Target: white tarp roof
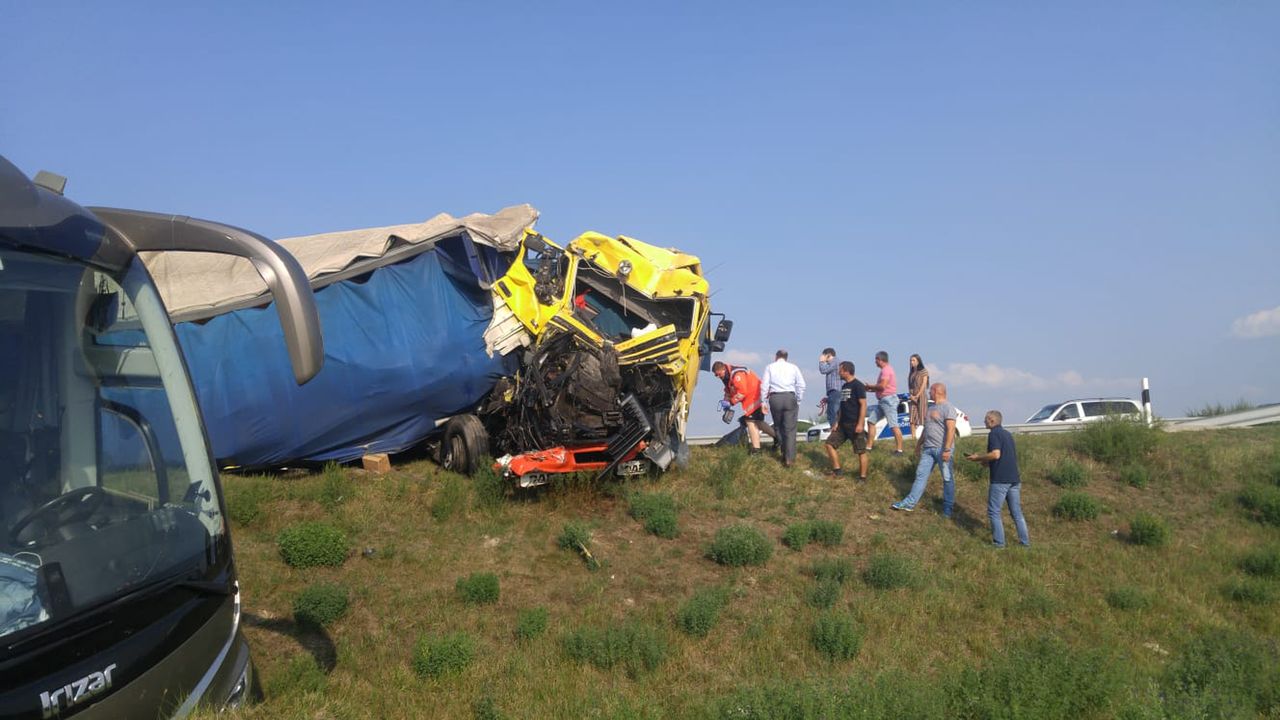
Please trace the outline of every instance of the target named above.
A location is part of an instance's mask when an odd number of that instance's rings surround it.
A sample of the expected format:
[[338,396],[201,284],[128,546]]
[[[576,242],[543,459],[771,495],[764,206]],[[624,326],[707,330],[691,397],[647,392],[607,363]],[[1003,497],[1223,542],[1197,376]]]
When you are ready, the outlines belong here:
[[[473,241],[489,245],[503,251],[515,251],[525,230],[536,222],[539,213],[531,205],[524,204],[505,208],[494,214],[473,213],[461,218],[441,213],[424,222],[287,238],[277,241],[297,259],[311,281],[347,269],[364,259],[381,257],[392,249],[408,245],[427,244],[468,231]],[[171,317],[177,320],[217,314],[216,309],[245,303],[266,293],[267,287],[249,261],[238,257],[209,253],[181,252],[143,252],[140,256],[156,282]]]

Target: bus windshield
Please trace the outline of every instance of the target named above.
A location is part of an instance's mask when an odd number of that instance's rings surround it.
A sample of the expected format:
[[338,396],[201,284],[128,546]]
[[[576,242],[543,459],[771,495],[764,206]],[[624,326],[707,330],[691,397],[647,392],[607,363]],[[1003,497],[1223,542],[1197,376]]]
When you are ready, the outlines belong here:
[[171,578],[200,579],[224,560],[225,527],[212,467],[191,388],[165,309],[139,260],[122,272],[111,272],[74,260],[0,245],[0,638],[58,623],[158,581]]

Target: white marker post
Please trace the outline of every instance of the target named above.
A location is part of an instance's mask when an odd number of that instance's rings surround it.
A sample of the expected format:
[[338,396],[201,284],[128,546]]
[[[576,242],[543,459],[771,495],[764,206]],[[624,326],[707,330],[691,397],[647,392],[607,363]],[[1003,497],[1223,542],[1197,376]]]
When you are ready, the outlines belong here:
[[1142,400],[1143,412],[1146,423],[1151,426],[1154,421],[1151,404],[1149,383],[1149,379],[1145,377],[1142,380]]

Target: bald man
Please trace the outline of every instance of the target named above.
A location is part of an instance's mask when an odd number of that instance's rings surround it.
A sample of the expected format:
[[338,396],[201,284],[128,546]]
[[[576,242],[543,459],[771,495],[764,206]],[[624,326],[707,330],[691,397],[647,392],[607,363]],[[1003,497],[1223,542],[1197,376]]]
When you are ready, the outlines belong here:
[[955,491],[953,471],[953,460],[957,436],[955,423],[959,413],[947,400],[947,389],[945,383],[934,383],[930,390],[930,398],[932,402],[925,412],[925,421],[922,436],[915,449],[915,456],[918,464],[914,483],[908,496],[891,506],[894,510],[913,511],[925,490],[934,465],[938,465],[943,481],[943,515],[950,519],[954,503]]

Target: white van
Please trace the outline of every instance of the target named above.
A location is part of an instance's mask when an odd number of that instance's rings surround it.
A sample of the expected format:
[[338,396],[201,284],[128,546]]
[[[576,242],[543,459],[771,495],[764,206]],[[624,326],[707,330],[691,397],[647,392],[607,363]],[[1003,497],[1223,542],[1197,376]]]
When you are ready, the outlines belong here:
[[1028,419],[1026,423],[1077,423],[1095,421],[1110,416],[1142,417],[1142,409],[1136,400],[1125,398],[1095,398],[1093,399],[1079,399],[1046,405]]

